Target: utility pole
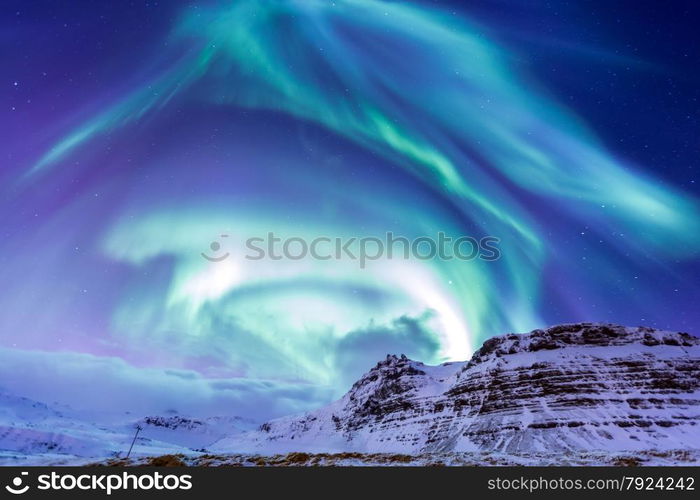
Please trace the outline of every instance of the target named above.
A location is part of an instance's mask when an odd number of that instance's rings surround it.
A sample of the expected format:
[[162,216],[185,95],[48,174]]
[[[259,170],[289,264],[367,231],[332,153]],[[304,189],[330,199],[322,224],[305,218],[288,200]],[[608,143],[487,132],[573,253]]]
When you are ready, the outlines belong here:
[[130,447],[128,452],[126,456],[128,459],[132,450],[138,435],[142,428],[141,426],[137,424],[136,428],[136,432],[133,439]]

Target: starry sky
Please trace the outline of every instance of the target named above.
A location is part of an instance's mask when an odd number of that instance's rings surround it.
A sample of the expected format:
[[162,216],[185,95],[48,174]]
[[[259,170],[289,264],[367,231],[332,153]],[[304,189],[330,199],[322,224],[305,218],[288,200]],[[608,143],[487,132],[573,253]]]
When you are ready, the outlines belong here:
[[[96,410],[236,414],[262,419],[313,408],[340,396],[359,375],[388,353],[401,353],[431,363],[464,359],[489,336],[574,321],[602,321],[697,332],[700,235],[698,114],[700,46],[694,23],[700,10],[693,2],[592,2],[323,0],[118,2],[60,2],[4,1],[0,15],[3,63],[0,120],[0,390]],[[380,237],[389,231],[410,238],[448,234],[498,237],[500,260],[377,259],[362,269],[353,260],[247,260],[243,241],[272,232],[282,237]],[[220,263],[202,259],[202,252],[231,255]]]

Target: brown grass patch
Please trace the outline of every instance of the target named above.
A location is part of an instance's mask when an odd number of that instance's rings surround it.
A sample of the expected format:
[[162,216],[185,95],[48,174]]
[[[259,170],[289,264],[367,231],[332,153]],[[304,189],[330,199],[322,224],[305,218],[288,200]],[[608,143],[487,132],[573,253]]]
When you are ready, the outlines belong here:
[[182,467],[186,466],[185,462],[182,459],[184,455],[174,455],[171,454],[155,457],[150,458],[146,464],[150,466],[169,467]]
[[636,457],[616,457],[612,462],[613,466],[630,467],[636,467],[641,465],[641,460]]

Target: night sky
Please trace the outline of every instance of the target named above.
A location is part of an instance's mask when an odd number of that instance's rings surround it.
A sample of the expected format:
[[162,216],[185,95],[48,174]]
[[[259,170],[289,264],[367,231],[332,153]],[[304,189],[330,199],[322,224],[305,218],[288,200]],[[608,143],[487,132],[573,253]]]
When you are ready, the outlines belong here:
[[[163,2],[23,1],[4,2],[0,8],[2,71],[0,199],[0,389],[89,409],[229,413],[264,418],[316,407],[343,393],[356,377],[391,351],[432,363],[466,358],[489,336],[581,320],[697,332],[700,229],[698,197],[700,62],[696,1],[524,2],[501,0],[470,2],[293,1]],[[499,237],[502,256],[498,262],[380,259],[363,268],[348,260],[246,260],[244,240],[273,232],[283,237],[380,237],[389,231],[410,238],[446,234]],[[207,262],[201,252],[231,253],[222,263]]]

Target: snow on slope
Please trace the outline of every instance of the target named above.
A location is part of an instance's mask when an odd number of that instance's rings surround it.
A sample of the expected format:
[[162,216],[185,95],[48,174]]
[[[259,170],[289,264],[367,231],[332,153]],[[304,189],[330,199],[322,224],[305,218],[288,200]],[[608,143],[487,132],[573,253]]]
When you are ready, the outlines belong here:
[[521,335],[510,334],[487,340],[468,362],[430,366],[402,357],[388,356],[354,384],[345,397],[321,409],[296,417],[287,417],[264,423],[258,431],[223,439],[210,448],[215,451],[273,453],[296,451],[323,452],[352,451],[409,453],[463,451],[494,451],[506,453],[547,453],[588,450],[645,450],[700,449],[700,339],[687,334],[603,324],[584,323],[558,326]]
[[240,417],[212,417],[201,419],[190,418],[177,415],[170,415],[166,416],[149,416],[142,419],[137,423],[143,428],[143,434],[153,440],[165,442],[193,449],[202,449],[229,434],[236,434],[253,429],[257,425],[253,422]]
[[142,427],[133,450],[133,456],[158,455],[173,453],[192,453],[193,449],[203,448],[217,440],[253,428],[253,423],[237,417],[212,417],[204,419],[194,419],[177,415],[157,416],[146,417],[135,422],[127,415],[118,416],[91,415],[75,412],[68,408],[57,409],[42,403],[0,391],[0,465],[44,464],[79,463],[85,458],[107,458],[125,454],[132,442],[137,424]]

